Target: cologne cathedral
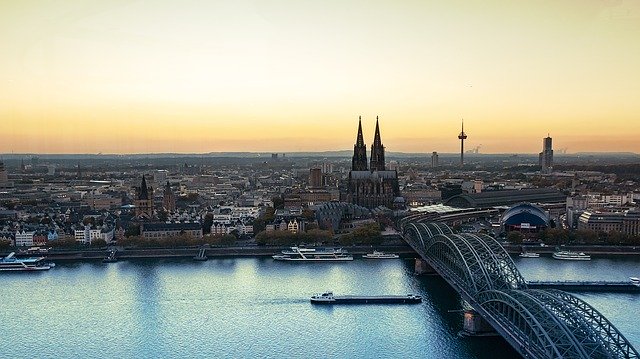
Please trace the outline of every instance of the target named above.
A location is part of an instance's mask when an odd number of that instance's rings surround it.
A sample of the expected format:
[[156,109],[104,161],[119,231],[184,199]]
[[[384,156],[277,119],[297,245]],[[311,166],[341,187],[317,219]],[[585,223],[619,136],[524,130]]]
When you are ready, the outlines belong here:
[[381,140],[378,121],[376,116],[376,125],[374,139],[371,148],[371,157],[369,163],[367,160],[367,154],[362,132],[361,118],[359,118],[358,132],[353,154],[351,171],[349,173],[349,202],[372,209],[380,206],[384,206],[388,208],[393,208],[394,200],[400,196],[396,170],[386,170],[384,147]]

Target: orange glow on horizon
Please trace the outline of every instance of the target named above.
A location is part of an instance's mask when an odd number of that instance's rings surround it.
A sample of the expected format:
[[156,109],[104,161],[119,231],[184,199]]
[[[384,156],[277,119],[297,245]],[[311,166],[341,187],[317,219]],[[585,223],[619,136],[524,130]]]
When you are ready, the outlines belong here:
[[578,4],[568,0],[510,4],[496,0],[473,5],[466,1],[413,1],[367,4],[349,1],[323,4],[309,1],[284,0],[268,4],[255,0],[239,3],[159,0],[155,2],[55,0],[44,3],[28,0],[0,4],[0,153],[196,153],[245,151],[262,152],[328,151],[353,149],[358,115],[362,115],[365,141],[370,147],[376,118],[379,114],[383,143],[390,152],[458,152],[460,120],[464,116],[468,149],[480,145],[482,153],[538,153],[543,139],[550,132],[556,148],[568,148],[568,153],[588,151],[624,151],[640,153],[640,69],[640,2],[587,0]]

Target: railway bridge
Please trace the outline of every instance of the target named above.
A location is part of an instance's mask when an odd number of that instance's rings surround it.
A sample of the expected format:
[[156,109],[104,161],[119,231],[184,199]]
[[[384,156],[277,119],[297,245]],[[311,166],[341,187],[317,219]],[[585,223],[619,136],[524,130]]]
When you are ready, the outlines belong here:
[[640,358],[638,352],[618,330],[602,314],[582,300],[566,292],[555,290],[529,289],[526,282],[509,255],[495,239],[487,235],[477,234],[454,234],[450,227],[442,223],[428,223],[418,220],[405,222],[403,226],[403,238],[420,256],[431,267],[460,294],[463,299],[517,351],[525,358]]

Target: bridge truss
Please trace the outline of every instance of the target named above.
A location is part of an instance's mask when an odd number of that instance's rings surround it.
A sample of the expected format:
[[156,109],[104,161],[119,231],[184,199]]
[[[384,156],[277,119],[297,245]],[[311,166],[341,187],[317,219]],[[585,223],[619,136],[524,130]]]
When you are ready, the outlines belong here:
[[509,255],[494,238],[481,234],[455,234],[446,224],[412,221],[404,224],[403,232],[405,240],[488,322],[524,357],[543,358],[640,358],[639,354],[628,341],[602,314],[582,300],[566,292],[555,290],[538,290],[528,289],[525,281]]

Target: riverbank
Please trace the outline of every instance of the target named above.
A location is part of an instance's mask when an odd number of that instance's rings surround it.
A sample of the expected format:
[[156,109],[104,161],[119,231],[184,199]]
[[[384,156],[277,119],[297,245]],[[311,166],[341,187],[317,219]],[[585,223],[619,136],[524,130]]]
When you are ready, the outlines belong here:
[[[192,258],[199,254],[201,247],[178,248],[124,248],[118,247],[116,258],[121,259],[168,258]],[[241,247],[214,247],[206,248],[205,255],[209,258],[240,257],[269,257],[276,254],[281,254],[281,251],[290,247],[262,246],[245,246]],[[107,255],[108,249],[88,249],[86,250],[52,250],[45,254],[30,254],[30,256],[44,256],[53,261],[71,261],[94,260],[103,260]],[[415,257],[416,253],[407,245],[390,245],[386,246],[362,246],[342,247],[350,253],[357,256],[372,252],[374,249],[400,254],[401,257]],[[5,257],[9,252],[0,255]]]
[[[192,258],[199,254],[201,247],[164,248],[127,248],[117,247],[117,259],[171,258]],[[206,248],[206,257],[211,258],[238,257],[270,257],[290,247],[272,246],[249,246],[219,247]],[[53,261],[103,260],[108,254],[107,248],[97,249],[52,249],[48,253],[32,254],[18,254],[22,256],[44,256]],[[640,247],[608,246],[583,246],[561,246],[562,250],[576,251],[598,256],[640,256]],[[415,258],[417,255],[410,246],[401,244],[369,246],[349,246],[343,248],[353,255],[358,256],[377,250],[392,253],[396,253],[405,258]],[[555,247],[550,246],[502,244],[506,251],[511,254],[519,254],[524,250],[537,253],[550,255],[555,251]],[[12,251],[5,251],[0,256],[7,256]]]
[[503,246],[508,253],[513,254],[518,254],[525,250],[528,252],[533,252],[541,254],[553,254],[557,248],[568,251],[581,252],[592,255],[609,256],[640,256],[640,246],[633,247],[629,246],[617,246],[595,245],[566,245],[557,247],[553,246],[528,245],[503,244]]

